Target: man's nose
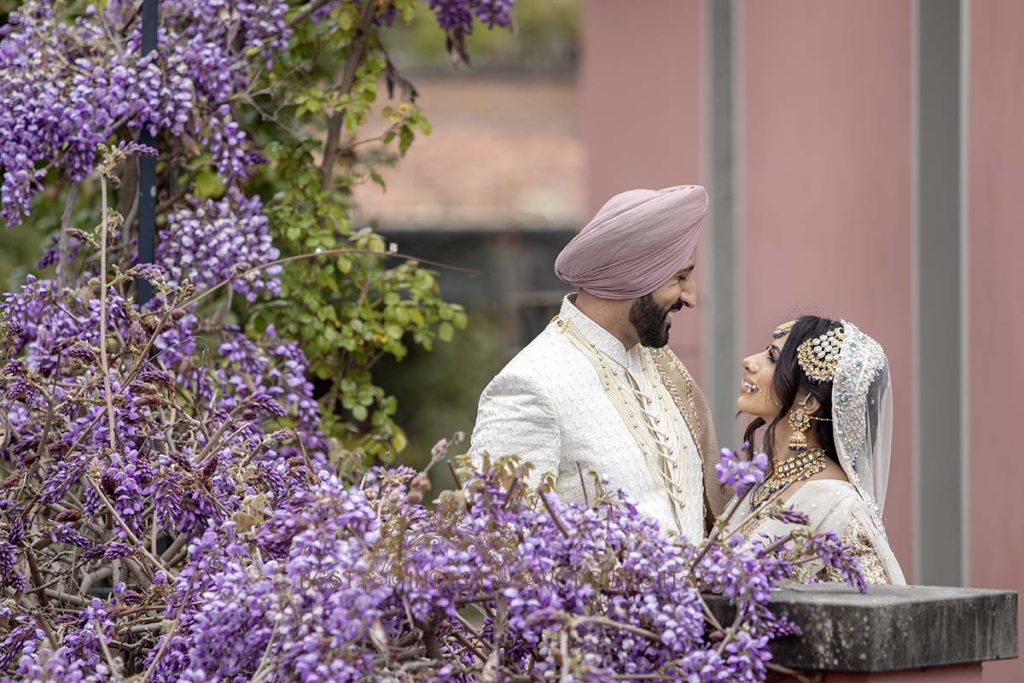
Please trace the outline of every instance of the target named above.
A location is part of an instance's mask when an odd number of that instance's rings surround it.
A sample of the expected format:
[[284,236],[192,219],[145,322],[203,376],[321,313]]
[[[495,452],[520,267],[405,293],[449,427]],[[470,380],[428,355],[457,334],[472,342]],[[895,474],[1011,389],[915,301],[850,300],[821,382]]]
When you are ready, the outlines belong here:
[[679,298],[683,306],[690,308],[695,308],[697,301],[697,289],[695,284],[692,280],[687,282],[680,294]]

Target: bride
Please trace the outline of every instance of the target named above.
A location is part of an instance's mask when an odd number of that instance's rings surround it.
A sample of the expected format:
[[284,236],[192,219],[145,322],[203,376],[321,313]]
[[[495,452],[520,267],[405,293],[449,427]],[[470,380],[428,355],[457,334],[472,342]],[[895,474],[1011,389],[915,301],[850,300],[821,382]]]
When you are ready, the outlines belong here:
[[[793,529],[787,523],[770,517],[767,511],[781,503],[807,515],[811,532],[833,532],[852,548],[868,583],[905,584],[904,576],[888,542],[881,519],[888,474],[891,440],[892,405],[888,364],[881,346],[851,323],[807,315],[776,328],[766,350],[743,360],[744,378],[737,404],[739,411],[753,417],[744,439],[753,446],[756,433],[764,426],[763,448],[772,466],[766,480],[738,502],[729,528],[751,539],[759,536],[780,537]],[[842,580],[833,568],[811,563],[801,578],[829,581]]]

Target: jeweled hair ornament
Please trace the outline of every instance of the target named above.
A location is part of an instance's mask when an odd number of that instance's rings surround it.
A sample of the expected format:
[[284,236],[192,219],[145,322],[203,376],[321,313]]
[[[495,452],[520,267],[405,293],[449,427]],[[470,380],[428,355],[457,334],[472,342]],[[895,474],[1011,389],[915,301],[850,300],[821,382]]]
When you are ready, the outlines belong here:
[[797,350],[797,359],[799,365],[809,380],[816,383],[831,382],[838,366],[843,345],[845,330],[839,326],[816,338],[808,339],[801,343]]

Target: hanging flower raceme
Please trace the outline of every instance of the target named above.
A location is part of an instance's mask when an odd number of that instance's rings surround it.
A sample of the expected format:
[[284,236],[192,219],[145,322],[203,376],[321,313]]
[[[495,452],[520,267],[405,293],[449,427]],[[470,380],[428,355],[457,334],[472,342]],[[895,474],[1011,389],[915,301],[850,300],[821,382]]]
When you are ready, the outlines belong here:
[[281,266],[267,266],[280,255],[272,243],[267,220],[258,197],[246,197],[233,187],[221,200],[191,201],[191,205],[169,215],[156,252],[156,261],[165,268],[172,282],[176,283],[186,279],[199,289],[207,289],[243,272],[247,273],[231,282],[233,289],[250,301],[254,301],[259,293],[279,294],[280,286],[277,276]]
[[219,174],[229,182],[245,178],[258,157],[248,149],[248,138],[235,119],[229,101],[247,88],[252,77],[246,51],[255,48],[267,63],[286,45],[291,32],[285,20],[287,1],[241,2],[170,0],[161,3],[157,48],[143,57],[141,15],[136,2],[118,1],[107,3],[104,10],[88,3],[84,13],[69,24],[58,18],[47,0],[30,0],[10,14],[0,33],[0,167],[4,169],[0,217],[11,226],[21,222],[48,169],[57,169],[73,180],[83,180],[94,168],[97,147],[123,128],[134,133],[144,129],[155,135],[165,132],[181,143],[198,139],[208,147]]

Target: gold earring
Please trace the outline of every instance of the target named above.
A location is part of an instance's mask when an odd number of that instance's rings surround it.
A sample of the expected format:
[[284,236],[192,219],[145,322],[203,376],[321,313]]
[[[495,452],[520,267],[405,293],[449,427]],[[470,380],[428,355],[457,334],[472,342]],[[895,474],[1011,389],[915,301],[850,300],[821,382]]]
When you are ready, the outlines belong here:
[[810,394],[807,394],[794,410],[791,411],[788,419],[792,432],[788,444],[789,451],[801,453],[807,450],[807,440],[805,434],[809,429],[811,424],[811,419],[806,412],[806,405],[810,398]]

